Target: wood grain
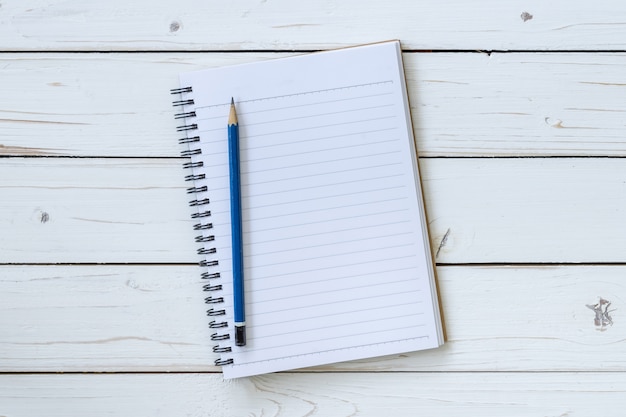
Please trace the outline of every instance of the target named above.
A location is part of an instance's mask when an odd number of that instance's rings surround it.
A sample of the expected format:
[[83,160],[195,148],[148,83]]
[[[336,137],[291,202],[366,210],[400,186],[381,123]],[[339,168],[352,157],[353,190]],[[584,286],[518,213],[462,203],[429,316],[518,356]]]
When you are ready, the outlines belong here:
[[434,374],[430,373],[326,374],[276,374],[224,383],[219,375],[194,374],[12,375],[0,376],[0,414],[12,417],[43,415],[53,417],[129,415],[137,416],[176,415],[224,417],[251,416],[301,417],[308,416],[378,416],[390,413],[395,416],[414,416],[418,413],[443,417],[465,415],[496,416],[582,416],[600,414],[607,417],[622,416],[626,383],[620,374],[598,372],[553,374],[537,373],[482,373]]
[[566,7],[558,2],[482,0],[470,3],[451,0],[435,0],[416,2],[408,0],[391,0],[383,3],[333,0],[292,2],[285,0],[247,0],[225,7],[218,1],[183,0],[175,2],[164,2],[112,0],[95,4],[86,4],[80,1],[42,0],[26,2],[4,0],[0,20],[0,36],[3,50],[101,51],[174,50],[303,50],[322,49],[399,38],[408,49],[527,50],[613,50],[626,48],[626,27],[622,18],[626,10],[624,3],[616,0],[606,1],[599,8],[595,3],[581,0],[569,0]]
[[[198,266],[114,266],[0,266],[0,293],[5,296],[0,308],[0,372],[143,372],[220,371],[211,365],[216,357],[211,351],[210,332]],[[626,303],[623,266],[485,267],[448,266],[437,269],[448,342],[440,349],[337,364],[309,369],[314,372],[356,371],[361,372],[457,372],[514,371],[518,372],[626,370],[626,359],[623,354],[626,341],[625,319]],[[613,325],[601,327],[594,325],[595,313],[586,306],[596,304],[600,297],[609,300]]]
[[171,262],[194,262],[198,260],[193,243],[192,221],[188,218],[191,210],[186,204],[190,197],[184,192],[187,185],[183,180],[183,172],[180,160],[146,159],[103,159],[99,160],[85,159],[8,158],[0,160],[0,192],[3,203],[0,209],[0,222],[3,232],[0,238],[0,257],[4,263],[36,263]]
[[[213,0],[81,2],[74,0],[0,0],[0,227],[0,417],[112,415],[147,416],[415,416],[622,416],[626,381],[624,310],[626,158],[624,89],[626,85],[626,3],[613,0],[603,2],[481,1],[471,3],[451,0],[365,2],[354,0],[289,1],[243,0],[229,5]],[[168,89],[176,87],[178,72],[281,57],[294,53],[353,45],[386,39],[401,39],[434,251],[449,342],[441,349],[224,382],[213,361],[189,215]],[[610,300],[613,325],[596,326],[591,308],[601,297]]]
[[[626,159],[566,158],[444,159],[422,159],[420,163],[432,245],[439,264],[472,263],[606,263],[625,262],[626,228],[623,218],[626,205]],[[0,263],[194,263],[198,261],[189,207],[180,159],[108,159],[0,158],[0,229]]]
[[[626,143],[623,139],[626,77],[626,54],[528,53],[487,54],[471,53],[405,53],[404,57],[418,150],[421,156],[626,156]],[[240,54],[217,53],[195,54],[154,53],[142,54],[1,54],[0,101],[0,156],[158,156],[172,157],[179,155],[169,89],[178,86],[177,73],[184,71],[276,58],[287,55],[268,53]]]

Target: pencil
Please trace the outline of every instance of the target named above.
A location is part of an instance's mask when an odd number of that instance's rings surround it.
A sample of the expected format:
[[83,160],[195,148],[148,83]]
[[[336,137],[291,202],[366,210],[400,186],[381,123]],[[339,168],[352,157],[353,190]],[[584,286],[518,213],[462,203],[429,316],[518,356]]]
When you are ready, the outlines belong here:
[[230,182],[231,221],[232,243],[233,287],[235,342],[235,346],[246,346],[244,293],[243,253],[242,230],[241,197],[240,165],[239,148],[239,135],[238,122],[234,103],[234,99],[231,98],[231,103],[228,121],[228,138]]

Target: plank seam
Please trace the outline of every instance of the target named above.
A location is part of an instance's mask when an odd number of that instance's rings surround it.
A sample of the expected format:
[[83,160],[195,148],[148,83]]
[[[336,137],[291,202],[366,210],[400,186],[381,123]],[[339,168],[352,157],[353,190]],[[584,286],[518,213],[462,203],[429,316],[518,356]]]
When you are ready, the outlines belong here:
[[[331,48],[327,49],[273,49],[269,50],[261,49],[233,50],[229,49],[221,50],[174,50],[167,49],[159,50],[0,50],[0,54],[183,54],[228,54],[291,53],[306,54],[335,49],[338,48]],[[626,49],[600,49],[592,50],[574,49],[546,50],[530,49],[519,49],[503,50],[499,49],[487,50],[461,49],[403,49],[401,53],[454,53],[485,54],[489,55],[494,54],[526,54],[530,53],[553,54],[591,54],[604,53],[609,54],[626,53]]]
[[[437,267],[533,267],[573,266],[577,267],[592,266],[626,266],[626,262],[608,262],[600,261],[598,262],[468,262],[452,263],[441,262],[435,263]],[[198,264],[193,262],[167,262],[163,263],[157,262],[58,262],[44,262],[40,263],[18,262],[14,263],[8,262],[0,262],[0,267],[5,266],[49,266],[70,267],[74,266],[78,267],[93,266],[126,266],[130,267],[147,266],[198,266]]]

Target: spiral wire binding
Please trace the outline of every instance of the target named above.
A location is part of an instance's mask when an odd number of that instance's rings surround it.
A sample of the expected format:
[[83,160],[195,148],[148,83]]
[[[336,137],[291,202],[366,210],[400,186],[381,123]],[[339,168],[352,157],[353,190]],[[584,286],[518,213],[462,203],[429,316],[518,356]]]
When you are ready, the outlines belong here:
[[[224,298],[216,294],[223,289],[222,285],[212,281],[220,278],[220,272],[215,270],[219,263],[217,259],[213,260],[204,259],[199,262],[200,267],[208,269],[201,273],[201,278],[209,283],[203,285],[203,291],[211,293],[203,300],[209,308],[206,312],[207,316],[217,318],[209,322],[209,329],[228,329],[229,324],[220,317],[226,316],[226,311],[215,307],[224,302]],[[206,179],[205,174],[199,174],[193,173],[193,169],[203,167],[203,161],[192,160],[183,164],[183,169],[190,169],[192,173],[185,176],[185,181],[195,183],[192,187],[187,188],[187,194],[194,194],[196,198],[188,202],[191,207],[198,207],[198,211],[190,216],[194,219],[200,219],[199,223],[194,224],[193,229],[203,231],[213,229],[213,224],[207,219],[211,217],[211,211],[202,207],[210,205],[210,198],[200,194],[208,192],[208,186],[198,183]],[[181,156],[192,158],[202,154],[201,148],[192,148],[191,145],[200,141],[199,135],[190,136],[191,132],[198,129],[198,125],[187,120],[197,117],[196,111],[187,111],[174,114],[174,118],[184,120],[185,124],[176,127],[176,131],[187,134],[178,140],[179,144],[186,144],[189,148],[181,152]],[[194,105],[194,100],[186,96],[194,91],[191,87],[183,87],[170,90],[171,95],[185,95],[172,103],[175,108]],[[211,334],[210,339],[217,342],[225,341],[230,339],[230,334],[223,330],[219,330]],[[195,243],[207,243],[215,241],[215,235],[208,234],[201,234],[195,237]],[[203,246],[197,250],[198,255],[207,255],[216,254],[217,250],[214,246],[209,247]],[[222,346],[218,344],[212,347],[213,353],[230,353],[233,349],[229,346]],[[223,359],[215,359],[215,364],[219,366],[233,364],[233,358]]]

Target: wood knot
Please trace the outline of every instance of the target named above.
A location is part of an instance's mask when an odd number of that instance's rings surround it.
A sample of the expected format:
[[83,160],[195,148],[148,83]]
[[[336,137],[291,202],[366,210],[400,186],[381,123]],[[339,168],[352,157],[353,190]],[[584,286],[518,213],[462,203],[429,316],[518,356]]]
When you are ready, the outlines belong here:
[[607,326],[613,326],[613,321],[610,313],[615,310],[609,310],[611,302],[602,298],[600,298],[598,303],[591,305],[587,304],[586,306],[595,312],[594,324],[598,330],[602,331],[606,330]]
[[533,15],[527,12],[523,12],[520,16],[523,21],[525,22],[529,20],[533,19]]
[[43,223],[47,223],[49,220],[49,214],[47,212],[43,211],[42,211],[40,215],[40,222]]
[[172,32],[176,32],[181,29],[181,25],[179,22],[175,21],[173,21],[170,25],[169,29],[171,33]]

